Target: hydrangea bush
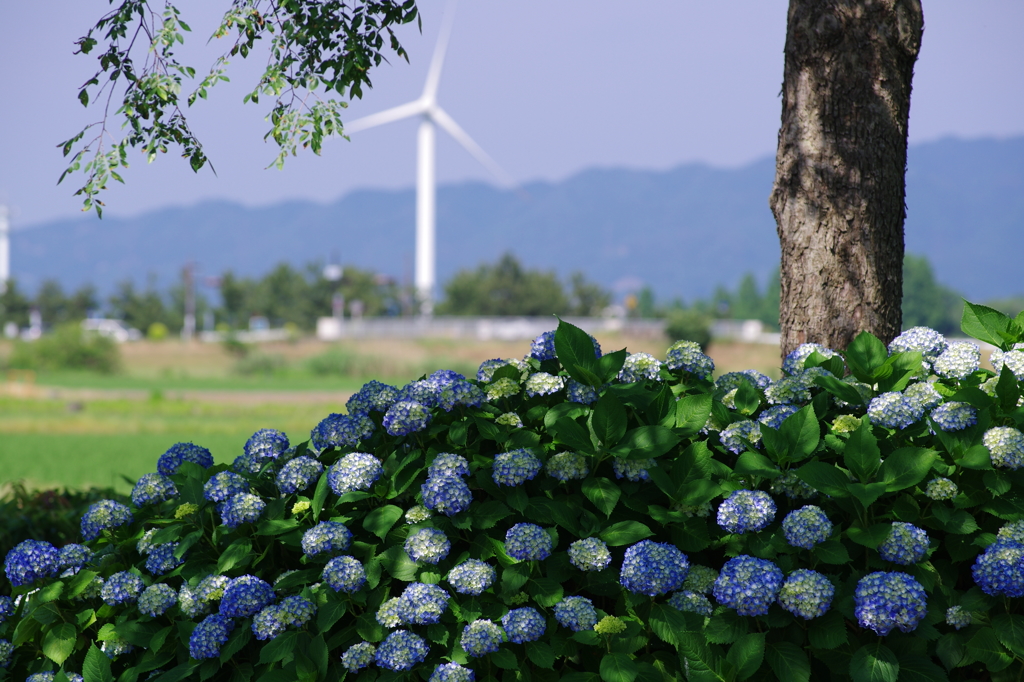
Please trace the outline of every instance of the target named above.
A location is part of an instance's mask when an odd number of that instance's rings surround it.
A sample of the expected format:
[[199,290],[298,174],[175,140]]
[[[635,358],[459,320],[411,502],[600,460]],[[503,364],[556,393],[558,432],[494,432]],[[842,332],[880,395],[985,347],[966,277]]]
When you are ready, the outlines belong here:
[[978,349],[925,329],[909,329],[888,347],[866,333],[841,352],[806,344],[787,358],[778,381],[751,370],[712,378],[713,363],[693,342],[679,341],[662,358],[620,351],[604,354],[588,334],[566,323],[535,340],[526,358],[487,360],[474,378],[443,370],[399,388],[372,381],[296,446],[272,428],[255,433],[232,466],[218,465],[201,445],[178,444],[161,456],[126,503],[100,500],[82,515],[80,541],[62,546],[27,539],[5,556],[6,596],[0,598],[0,680],[308,682],[398,680],[433,682],[661,682],[671,680],[879,681],[1019,680],[1024,670],[1024,421],[1022,400],[1024,322],[968,303],[963,331],[998,347],[997,373],[981,369]]

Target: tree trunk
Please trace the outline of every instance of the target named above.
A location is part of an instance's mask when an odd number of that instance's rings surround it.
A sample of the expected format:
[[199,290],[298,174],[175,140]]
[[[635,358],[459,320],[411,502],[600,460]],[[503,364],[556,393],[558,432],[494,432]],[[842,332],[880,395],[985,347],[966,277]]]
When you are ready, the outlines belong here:
[[844,349],[860,331],[867,330],[887,343],[901,331],[903,239],[907,131],[913,69],[921,44],[924,18],[919,0],[790,0],[785,49],[782,120],[778,141],[776,176],[770,201],[781,244],[781,292],[780,321],[783,357],[801,343],[816,342],[835,349]]

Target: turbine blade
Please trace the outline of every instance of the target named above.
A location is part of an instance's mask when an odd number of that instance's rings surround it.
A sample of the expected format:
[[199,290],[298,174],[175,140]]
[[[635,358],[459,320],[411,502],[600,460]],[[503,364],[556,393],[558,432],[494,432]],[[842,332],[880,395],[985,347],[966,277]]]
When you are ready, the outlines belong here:
[[343,133],[353,133],[370,128],[382,125],[421,114],[426,113],[426,107],[419,99],[411,102],[360,118],[344,125]]
[[501,184],[512,187],[516,184],[514,179],[506,172],[441,108],[435,106],[430,110],[428,115],[450,135],[457,141],[473,156],[498,179]]
[[457,0],[449,0],[447,5],[438,39],[428,72],[422,98],[427,101],[435,101],[443,64],[453,25]]

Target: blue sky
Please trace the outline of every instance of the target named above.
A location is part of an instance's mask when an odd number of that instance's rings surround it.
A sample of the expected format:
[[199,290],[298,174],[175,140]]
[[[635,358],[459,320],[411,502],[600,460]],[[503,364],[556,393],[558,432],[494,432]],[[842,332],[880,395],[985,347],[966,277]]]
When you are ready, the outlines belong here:
[[[461,0],[440,88],[440,104],[518,181],[557,180],[594,165],[660,169],[692,161],[732,167],[774,153],[779,117],[787,2],[780,0],[740,0],[728,3],[663,0],[626,3],[603,0]],[[277,148],[263,142],[268,106],[241,104],[241,97],[259,76],[258,63],[236,62],[232,79],[192,112],[194,125],[218,171],[194,174],[172,153],[148,166],[140,156],[125,173],[128,184],[106,195],[109,215],[129,215],[164,206],[190,204],[209,198],[224,198],[255,206],[290,199],[329,201],[360,187],[407,187],[414,182],[416,122],[404,121],[327,144],[322,158],[308,154],[290,160],[284,171],[264,170]],[[80,199],[72,196],[76,178],[56,186],[64,161],[55,147],[99,114],[76,103],[77,86],[93,73],[92,57],[72,56],[73,43],[110,5],[104,0],[49,0],[0,3],[0,127],[0,201],[11,205],[15,227],[79,214]],[[915,73],[910,129],[911,143],[941,138],[1024,135],[1024,4],[1018,0],[924,0],[926,27],[923,49]],[[416,98],[420,93],[445,4],[443,0],[422,0],[423,33],[410,26],[401,35],[413,62],[394,61],[373,73],[374,89],[350,107],[350,120]],[[194,30],[181,54],[202,73],[220,47],[204,45],[226,0],[183,0],[177,4]],[[473,158],[441,133],[438,150],[438,181],[492,180]]]

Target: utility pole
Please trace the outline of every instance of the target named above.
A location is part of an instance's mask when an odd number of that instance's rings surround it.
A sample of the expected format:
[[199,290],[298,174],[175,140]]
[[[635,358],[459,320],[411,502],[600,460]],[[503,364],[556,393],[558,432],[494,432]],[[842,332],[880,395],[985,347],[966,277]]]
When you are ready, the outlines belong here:
[[6,292],[10,275],[10,248],[8,212],[7,206],[0,204],[0,295]]
[[194,275],[195,263],[190,261],[185,266],[183,270],[183,279],[185,303],[184,320],[182,331],[182,338],[186,343],[190,343],[194,336],[196,328],[195,301],[195,279]]

